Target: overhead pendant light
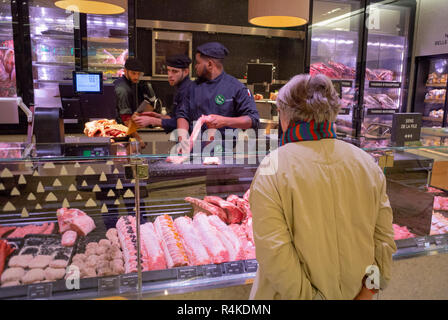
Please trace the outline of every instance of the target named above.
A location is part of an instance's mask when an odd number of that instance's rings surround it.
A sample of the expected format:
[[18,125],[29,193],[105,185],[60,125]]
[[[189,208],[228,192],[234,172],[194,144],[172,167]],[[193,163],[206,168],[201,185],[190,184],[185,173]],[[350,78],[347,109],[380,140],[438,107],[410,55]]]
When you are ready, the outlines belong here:
[[55,1],[55,5],[60,8],[70,11],[89,14],[102,14],[107,15],[120,14],[126,11],[127,7],[127,0],[100,0],[96,1],[84,0],[67,0],[65,1]]
[[259,26],[272,27],[293,27],[303,25],[307,23],[309,19],[309,0],[249,0],[249,8],[248,19],[249,23]]

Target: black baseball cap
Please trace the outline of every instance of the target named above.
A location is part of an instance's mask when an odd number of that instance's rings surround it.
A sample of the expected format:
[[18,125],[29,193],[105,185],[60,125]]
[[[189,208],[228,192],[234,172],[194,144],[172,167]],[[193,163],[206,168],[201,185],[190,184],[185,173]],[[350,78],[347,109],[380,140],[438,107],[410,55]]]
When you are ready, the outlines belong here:
[[144,68],[143,63],[139,60],[135,58],[128,58],[125,63],[124,68],[131,71],[142,72],[144,72]]

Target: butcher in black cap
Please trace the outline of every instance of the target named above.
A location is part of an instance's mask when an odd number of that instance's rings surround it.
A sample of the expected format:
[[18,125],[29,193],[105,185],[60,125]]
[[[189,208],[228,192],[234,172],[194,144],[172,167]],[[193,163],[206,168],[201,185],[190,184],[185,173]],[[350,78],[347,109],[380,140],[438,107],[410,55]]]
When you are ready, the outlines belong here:
[[177,128],[192,131],[192,124],[203,115],[209,115],[205,121],[206,127],[214,129],[219,129],[224,140],[224,130],[230,128],[246,129],[251,128],[257,129],[259,124],[259,116],[253,96],[247,88],[239,81],[234,77],[229,75],[224,71],[223,60],[229,53],[228,49],[220,43],[216,42],[208,42],[197,47],[195,57],[195,70],[198,78],[192,86],[188,98],[188,103],[184,103],[179,109],[177,115]]
[[161,127],[168,133],[176,129],[177,127],[176,115],[178,108],[184,101],[192,82],[189,77],[189,66],[191,63],[191,59],[185,55],[175,55],[167,58],[166,61],[168,76],[168,83],[176,88],[176,92],[173,101],[173,105],[169,114],[170,115],[163,115],[153,112],[147,112],[133,116],[134,122],[140,127],[145,127],[149,125]]
[[151,101],[154,93],[148,85],[139,81],[144,72],[144,68],[142,62],[134,58],[128,58],[125,63],[124,68],[124,75],[120,78],[114,81],[115,91],[117,102],[117,109],[119,116],[118,121],[127,125],[132,115],[137,109],[138,105],[145,100]]

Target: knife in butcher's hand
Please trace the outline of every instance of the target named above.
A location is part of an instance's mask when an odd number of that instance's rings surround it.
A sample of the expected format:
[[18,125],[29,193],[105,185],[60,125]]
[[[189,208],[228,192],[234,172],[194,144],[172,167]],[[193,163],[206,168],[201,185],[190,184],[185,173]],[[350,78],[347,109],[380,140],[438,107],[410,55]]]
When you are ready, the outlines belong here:
[[131,119],[129,119],[128,125],[128,129],[126,133],[126,135],[130,135],[136,132],[137,132],[138,127],[135,122]]

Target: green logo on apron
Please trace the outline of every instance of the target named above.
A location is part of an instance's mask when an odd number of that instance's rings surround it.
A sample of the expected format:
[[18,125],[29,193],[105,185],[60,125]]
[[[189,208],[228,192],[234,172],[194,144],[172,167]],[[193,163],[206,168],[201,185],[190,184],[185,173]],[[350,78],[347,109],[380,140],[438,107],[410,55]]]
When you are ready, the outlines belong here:
[[221,94],[220,94],[216,96],[215,99],[216,104],[220,105],[224,104],[225,100],[225,97]]

